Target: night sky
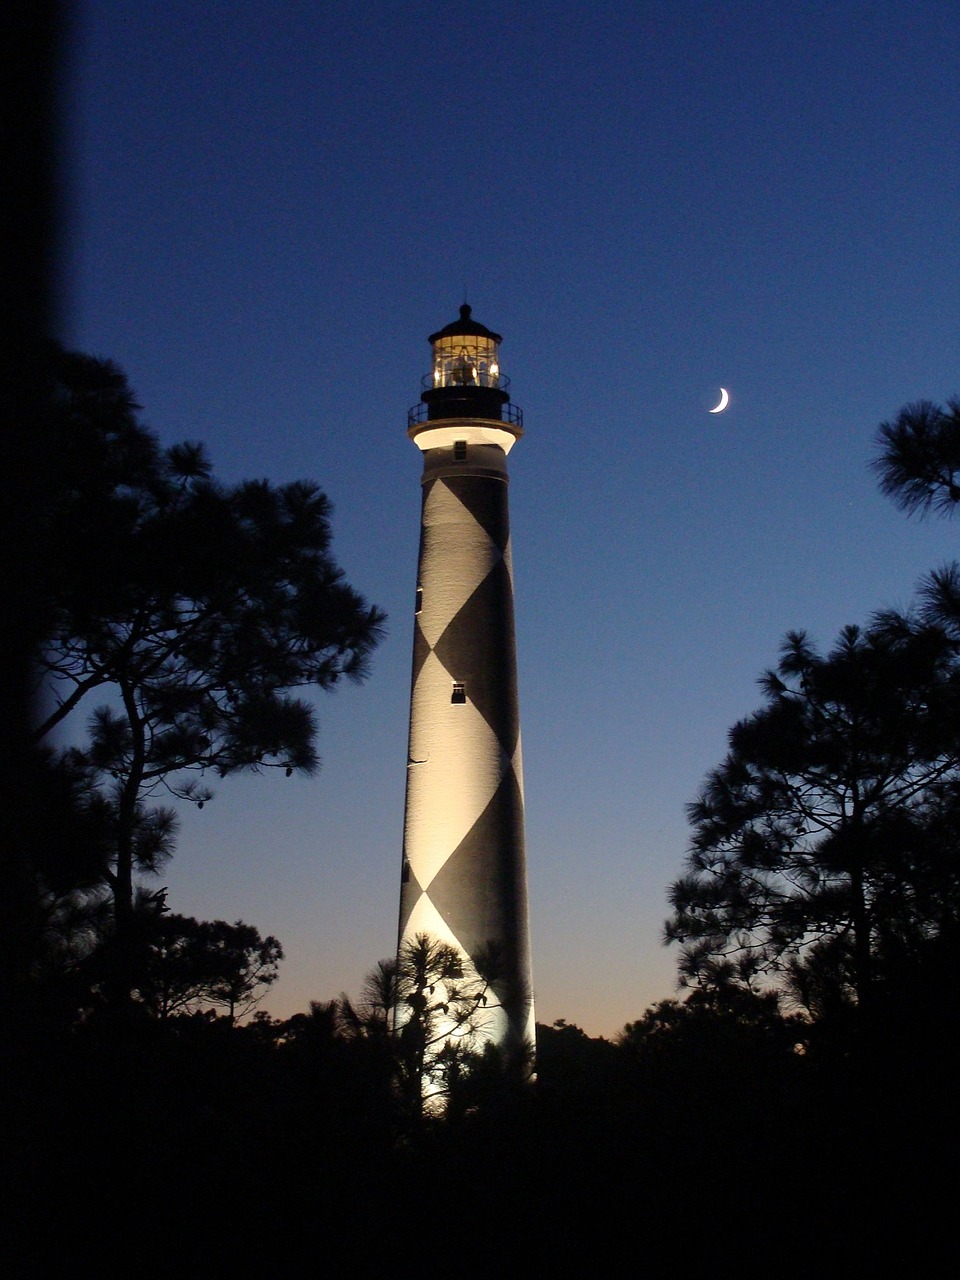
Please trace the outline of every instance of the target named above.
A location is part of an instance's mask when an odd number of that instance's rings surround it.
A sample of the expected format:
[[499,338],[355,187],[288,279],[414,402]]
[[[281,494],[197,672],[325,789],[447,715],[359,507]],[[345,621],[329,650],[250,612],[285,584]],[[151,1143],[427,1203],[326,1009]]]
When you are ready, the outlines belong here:
[[[919,575],[959,552],[955,525],[907,520],[878,491],[869,470],[875,427],[909,401],[960,392],[960,258],[958,254],[960,7],[950,2],[730,2],[412,4],[89,0],[74,7],[67,60],[61,334],[69,346],[119,362],[162,441],[204,440],[220,478],[316,479],[334,502],[334,552],[350,583],[390,615],[368,682],[318,698],[323,768],[314,779],[245,776],[220,784],[214,802],[185,814],[178,851],[163,875],[174,911],[246,921],[280,937],[288,956],[268,1007],[279,1016],[360,987],[364,972],[395,948],[421,461],[404,428],[431,355],[425,336],[454,319],[465,295],[479,321],[505,335],[500,358],[527,432],[510,459],[534,970],[538,1020],[567,1019],[606,1036],[675,989],[674,956],[659,943],[668,885],[681,871],[688,838],[683,808],[724,753],[728,727],[760,704],[756,681],[788,629],[803,628],[822,644],[878,607],[908,604]],[[731,406],[711,417],[723,385]]]

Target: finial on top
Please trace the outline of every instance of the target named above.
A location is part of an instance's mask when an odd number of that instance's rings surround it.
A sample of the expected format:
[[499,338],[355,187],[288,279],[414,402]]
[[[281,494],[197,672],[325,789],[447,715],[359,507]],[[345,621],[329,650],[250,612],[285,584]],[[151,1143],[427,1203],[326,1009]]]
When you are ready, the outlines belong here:
[[498,343],[502,340],[500,335],[488,329],[483,325],[472,319],[472,307],[465,302],[459,309],[459,317],[436,333],[430,335],[429,340],[431,345],[443,338],[449,338],[466,335],[473,337],[482,338]]

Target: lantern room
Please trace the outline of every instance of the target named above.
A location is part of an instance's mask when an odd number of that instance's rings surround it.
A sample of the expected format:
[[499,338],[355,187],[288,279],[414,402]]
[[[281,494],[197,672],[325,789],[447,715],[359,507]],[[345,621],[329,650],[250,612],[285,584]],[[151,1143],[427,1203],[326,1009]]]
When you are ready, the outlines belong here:
[[470,320],[470,307],[465,304],[461,309],[461,320],[450,325],[430,338],[433,351],[432,387],[467,386],[498,387],[500,374],[498,353],[501,336]]
[[465,303],[460,308],[459,318],[429,337],[432,349],[432,371],[422,379],[421,403],[409,412],[410,423],[465,417],[514,421],[520,417],[518,411],[511,411],[507,389],[510,381],[500,373],[499,352],[501,336],[473,319],[470,306]]

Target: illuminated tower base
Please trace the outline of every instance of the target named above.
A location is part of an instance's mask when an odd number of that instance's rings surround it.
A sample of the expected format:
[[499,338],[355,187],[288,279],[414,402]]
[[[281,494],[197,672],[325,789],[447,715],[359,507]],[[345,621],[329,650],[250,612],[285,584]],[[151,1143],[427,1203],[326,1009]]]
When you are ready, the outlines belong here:
[[523,826],[523,798],[506,457],[522,433],[520,411],[510,405],[498,364],[498,336],[470,319],[470,307],[463,306],[460,319],[431,337],[434,361],[420,404],[409,412],[409,435],[424,454],[421,538],[418,568],[400,919],[400,944],[422,933],[452,944],[469,960],[491,947],[499,954],[502,968],[479,1037],[514,1051],[534,1048],[534,1028]]

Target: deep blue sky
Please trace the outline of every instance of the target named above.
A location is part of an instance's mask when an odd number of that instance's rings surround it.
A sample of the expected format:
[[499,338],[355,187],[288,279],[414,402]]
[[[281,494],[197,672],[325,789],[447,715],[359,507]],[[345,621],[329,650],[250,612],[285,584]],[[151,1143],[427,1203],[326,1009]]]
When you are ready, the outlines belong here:
[[[540,1021],[563,1017],[606,1035],[674,989],[674,957],[659,944],[668,883],[680,873],[687,842],[683,807],[724,752],[728,726],[759,704],[755,681],[789,628],[807,628],[822,644],[878,607],[909,602],[917,576],[957,551],[955,528],[906,520],[878,494],[868,468],[875,426],[914,398],[944,399],[960,390],[959,10],[955,3],[754,2],[335,3],[88,0],[76,7],[64,101],[67,151],[62,330],[70,345],[121,363],[162,440],[204,439],[222,478],[317,479],[335,503],[335,551],[351,582],[391,615],[369,682],[320,699],[322,771],[316,779],[247,778],[222,784],[215,802],[186,816],[179,850],[164,876],[175,911],[249,921],[282,939],[289,955],[270,1008],[284,1015],[348,989],[395,946],[421,457],[405,436],[405,416],[430,361],[426,335],[454,318],[465,291],[478,319],[505,335],[501,362],[526,417],[526,436],[510,457],[535,980]],[[711,418],[721,384],[731,391],[730,409]]]

